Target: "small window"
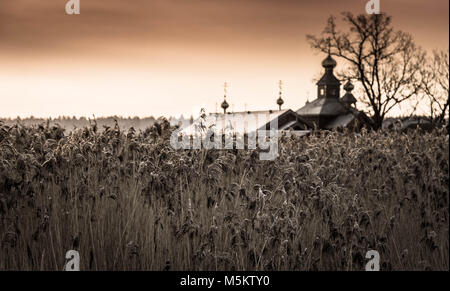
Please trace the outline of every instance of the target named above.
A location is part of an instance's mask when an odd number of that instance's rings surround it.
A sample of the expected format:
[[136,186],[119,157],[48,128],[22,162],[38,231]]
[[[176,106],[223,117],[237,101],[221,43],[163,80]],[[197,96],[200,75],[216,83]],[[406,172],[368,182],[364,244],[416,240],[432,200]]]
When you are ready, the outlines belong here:
[[322,87],[320,90],[320,96],[324,96],[325,92],[325,91]]

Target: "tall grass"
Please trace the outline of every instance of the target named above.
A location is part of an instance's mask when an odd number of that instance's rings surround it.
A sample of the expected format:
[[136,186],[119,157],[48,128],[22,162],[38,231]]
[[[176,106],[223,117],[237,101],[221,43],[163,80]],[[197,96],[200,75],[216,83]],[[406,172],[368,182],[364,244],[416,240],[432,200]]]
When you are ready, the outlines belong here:
[[81,270],[364,270],[366,252],[373,249],[381,253],[381,270],[449,270],[449,219],[448,215],[449,179],[449,141],[444,132],[399,134],[386,132],[321,134],[300,138],[281,138],[280,155],[275,161],[260,161],[257,151],[173,150],[169,143],[170,129],[167,122],[162,122],[143,132],[122,132],[118,126],[99,132],[95,125],[64,134],[63,129],[53,126],[0,126],[0,270],[63,270],[66,250],[75,249],[81,253]]

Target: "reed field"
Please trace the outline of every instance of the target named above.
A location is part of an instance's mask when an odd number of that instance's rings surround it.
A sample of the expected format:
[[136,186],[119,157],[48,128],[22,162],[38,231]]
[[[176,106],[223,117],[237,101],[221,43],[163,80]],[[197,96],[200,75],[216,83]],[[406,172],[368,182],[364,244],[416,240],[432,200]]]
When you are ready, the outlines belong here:
[[143,131],[121,130],[118,126],[99,130],[95,124],[68,132],[55,125],[8,125],[0,123],[0,270],[63,270],[67,250],[80,251],[80,270],[365,270],[367,250],[377,250],[380,254],[381,270],[449,270],[449,140],[446,131],[438,130],[428,133],[413,131],[405,133],[381,131],[356,133],[322,132],[306,137],[281,137],[279,143],[280,156],[272,161],[260,161],[258,150],[174,150],[168,141],[172,130],[166,120],[159,120],[154,126]]

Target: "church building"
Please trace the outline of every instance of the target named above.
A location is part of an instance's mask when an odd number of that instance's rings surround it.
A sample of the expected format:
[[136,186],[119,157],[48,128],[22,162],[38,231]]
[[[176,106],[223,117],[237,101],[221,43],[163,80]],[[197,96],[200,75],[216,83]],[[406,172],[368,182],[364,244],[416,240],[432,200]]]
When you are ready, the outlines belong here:
[[340,99],[340,87],[341,83],[335,76],[333,71],[337,64],[335,60],[329,55],[322,62],[325,72],[321,79],[317,83],[317,98],[311,102],[307,102],[304,107],[300,108],[296,112],[298,116],[306,120],[316,128],[321,129],[330,130],[348,128],[358,131],[361,127],[370,125],[370,119],[362,112],[357,110],[354,105],[357,101],[351,92],[354,88],[353,84],[349,81],[345,84],[343,88],[346,92],[344,96]]
[[[288,109],[281,109],[284,102],[282,98],[282,84],[280,80],[280,91],[279,96],[276,102],[279,110],[255,111],[233,112],[228,111],[229,105],[227,101],[226,84],[225,89],[224,99],[221,105],[224,113],[212,113],[208,116],[215,128],[221,132],[225,130],[231,130],[244,133],[255,132],[259,130],[269,130],[273,124],[277,124],[277,130],[282,131],[291,131],[300,135],[304,135],[316,129],[321,130],[341,130],[345,128],[355,131],[357,131],[364,127],[370,127],[371,122],[365,113],[356,109],[355,104],[357,101],[351,92],[354,88],[353,84],[349,81],[344,85],[345,94],[341,99],[340,94],[341,81],[337,79],[333,72],[337,64],[335,60],[329,55],[323,60],[322,65],[325,70],[324,74],[321,79],[317,82],[317,98],[311,102],[307,102],[303,107],[295,111]],[[181,131],[185,134],[190,135],[197,131],[198,126],[197,121],[195,123]],[[245,123],[244,127],[241,123]]]

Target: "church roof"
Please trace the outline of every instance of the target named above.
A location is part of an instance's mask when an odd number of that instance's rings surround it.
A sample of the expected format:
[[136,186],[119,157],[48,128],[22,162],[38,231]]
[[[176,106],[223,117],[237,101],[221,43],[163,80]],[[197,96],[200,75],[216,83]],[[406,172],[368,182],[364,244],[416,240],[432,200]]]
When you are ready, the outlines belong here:
[[[263,128],[267,124],[278,118],[290,110],[286,109],[284,110],[276,110],[254,111],[234,112],[230,112],[225,115],[221,113],[213,113],[210,115],[214,116],[217,129],[219,130],[226,129],[234,129],[239,132],[243,130],[247,132],[252,132]],[[240,124],[243,120],[246,124]],[[248,127],[245,129],[244,127]]]
[[329,55],[323,60],[322,65],[325,69],[325,73],[322,77],[317,83],[317,85],[340,85],[340,81],[334,76],[333,71],[337,64],[335,60]]
[[353,121],[354,121],[356,117],[355,116],[353,113],[349,112],[349,113],[341,115],[338,116],[326,124],[325,124],[324,128],[327,129],[345,128],[346,127]]
[[342,102],[345,104],[350,105],[356,103],[357,101],[353,94],[351,93],[354,88],[354,86],[351,82],[350,79],[344,86],[344,91],[345,89],[346,93],[341,99],[341,103]]
[[347,111],[343,104],[339,100],[335,98],[318,98],[299,109],[296,113],[302,116],[318,116],[320,115],[335,116],[347,113]]
[[348,93],[348,92],[341,98],[341,102],[348,104],[352,104],[357,102],[356,98],[354,97],[352,93]]
[[321,78],[317,83],[317,85],[340,85],[340,81],[334,76],[333,72],[329,71],[327,71]]
[[204,119],[199,118],[194,121],[194,123],[184,128],[181,133],[187,135],[194,135],[206,131],[210,129],[217,133],[232,132],[239,133],[241,134],[255,132],[258,130],[265,130],[270,128],[270,125],[274,126],[275,119],[278,123],[277,130],[287,130],[296,126],[307,128],[312,128],[312,125],[308,121],[304,120],[293,111],[289,109],[284,110],[252,111],[220,113],[211,113]]
[[202,129],[206,129],[210,128],[215,132],[228,132],[247,133],[255,131],[259,129],[288,111],[289,110],[270,110],[266,111],[249,111],[239,112],[215,113],[211,113],[202,121],[200,117],[194,121],[194,123],[184,128],[181,133],[189,135],[200,133]]
[[334,129],[350,127],[354,126],[359,123],[359,126],[362,126],[370,128],[371,127],[371,123],[370,119],[365,113],[354,108],[349,108],[346,114],[344,114],[337,116],[324,125],[324,128],[329,130]]

